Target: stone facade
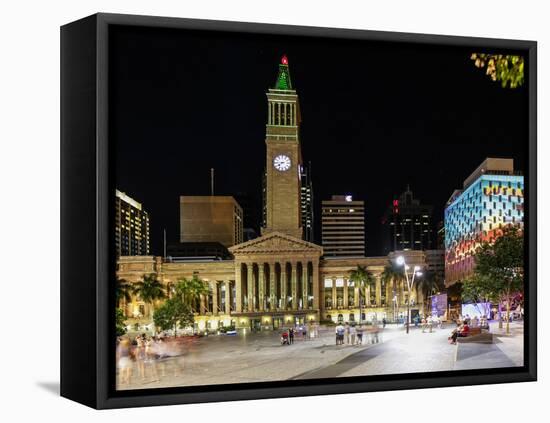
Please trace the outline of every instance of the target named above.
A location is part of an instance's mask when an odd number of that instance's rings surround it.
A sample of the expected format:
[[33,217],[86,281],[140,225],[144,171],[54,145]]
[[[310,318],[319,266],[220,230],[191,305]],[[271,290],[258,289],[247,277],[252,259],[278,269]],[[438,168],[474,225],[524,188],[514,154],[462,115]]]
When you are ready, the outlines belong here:
[[[169,292],[172,285],[182,278],[191,278],[196,275],[210,286],[210,295],[201,299],[200,308],[195,311],[196,329],[200,331],[215,330],[220,327],[233,325],[240,329],[266,330],[279,328],[286,325],[331,321],[356,322],[386,319],[391,321],[406,315],[407,288],[404,282],[396,285],[385,283],[381,276],[385,266],[398,254],[394,252],[388,256],[341,259],[321,259],[322,247],[278,232],[271,234],[231,247],[235,259],[222,261],[169,263],[152,256],[121,257],[118,262],[117,276],[131,283],[139,281],[145,274],[154,273]],[[135,298],[128,304],[122,304],[130,325],[138,323],[143,330],[152,330],[152,317],[153,307]],[[376,282],[374,288],[355,286],[349,275],[358,266],[364,266],[375,276]],[[426,267],[425,258],[421,251],[401,251],[410,266]],[[412,317],[416,312],[423,315],[423,298],[415,286],[412,293]]]

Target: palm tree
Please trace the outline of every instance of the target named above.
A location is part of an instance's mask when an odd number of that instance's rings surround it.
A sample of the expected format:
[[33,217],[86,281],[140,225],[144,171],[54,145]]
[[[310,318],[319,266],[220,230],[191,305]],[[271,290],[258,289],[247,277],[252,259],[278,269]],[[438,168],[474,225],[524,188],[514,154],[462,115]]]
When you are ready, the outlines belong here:
[[350,274],[350,278],[356,285],[360,287],[359,292],[359,304],[360,314],[359,319],[360,325],[362,322],[362,306],[363,302],[362,297],[364,287],[367,286],[369,289],[369,301],[370,299],[370,291],[371,287],[375,284],[376,280],[372,273],[367,270],[365,266],[360,266],[358,265],[356,269],[352,270]]
[[166,295],[164,287],[160,281],[159,281],[154,273],[146,275],[143,275],[142,280],[134,284],[133,293],[138,296],[144,302],[151,305],[151,315],[153,315],[154,307],[154,302],[161,299],[165,299]]
[[195,311],[197,303],[203,295],[207,295],[211,292],[208,284],[202,280],[195,274],[192,279],[188,279],[184,278],[178,280],[175,289],[175,294],[181,296],[184,303],[188,305],[191,309]]
[[132,287],[125,279],[119,278],[117,275],[116,279],[115,290],[115,296],[116,300],[117,308],[120,308],[122,299],[127,303],[131,302],[131,297]]
[[[398,306],[396,294],[399,285],[405,278],[403,271],[399,268],[396,268],[390,260],[382,272],[381,277],[385,282],[387,284],[391,285],[392,289],[392,301],[395,307]],[[396,317],[396,312],[394,308],[394,320]]]

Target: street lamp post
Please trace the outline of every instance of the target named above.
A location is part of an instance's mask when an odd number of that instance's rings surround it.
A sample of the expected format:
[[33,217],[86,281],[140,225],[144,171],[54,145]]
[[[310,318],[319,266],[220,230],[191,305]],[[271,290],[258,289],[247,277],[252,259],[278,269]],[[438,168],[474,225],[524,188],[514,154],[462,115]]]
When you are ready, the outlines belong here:
[[410,310],[411,294],[413,286],[414,286],[415,276],[421,277],[422,273],[419,266],[414,266],[411,277],[410,279],[407,271],[410,267],[407,265],[403,256],[397,256],[396,262],[399,266],[403,266],[408,289],[407,308],[407,314],[406,331],[407,335],[409,333],[410,319]]

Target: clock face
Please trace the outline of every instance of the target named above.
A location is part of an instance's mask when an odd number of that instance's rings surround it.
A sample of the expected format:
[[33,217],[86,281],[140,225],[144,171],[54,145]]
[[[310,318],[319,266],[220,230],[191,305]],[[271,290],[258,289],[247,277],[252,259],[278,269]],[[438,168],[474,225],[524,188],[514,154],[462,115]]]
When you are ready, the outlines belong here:
[[285,155],[279,155],[274,158],[273,163],[274,166],[277,170],[282,171],[287,171],[291,166],[291,161],[289,157]]

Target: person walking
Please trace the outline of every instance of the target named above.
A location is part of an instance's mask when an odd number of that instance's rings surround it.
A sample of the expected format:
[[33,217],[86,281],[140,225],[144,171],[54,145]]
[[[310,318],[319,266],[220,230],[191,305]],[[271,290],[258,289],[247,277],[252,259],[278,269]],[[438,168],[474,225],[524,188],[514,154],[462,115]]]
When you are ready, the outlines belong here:
[[362,345],[363,335],[364,330],[362,325],[359,325],[356,330],[357,334],[356,335],[357,339],[357,343],[358,345]]
[[351,345],[355,345],[356,339],[356,329],[354,324],[349,327],[349,331],[350,341]]
[[383,317],[382,321],[383,327],[384,329],[386,326],[387,322],[386,317]]
[[289,328],[289,343],[291,346],[294,342],[294,328]]
[[344,326],[340,323],[336,326],[335,330],[336,336],[336,345],[342,345],[343,343],[345,330]]
[[371,331],[372,337],[372,343],[379,343],[379,328],[377,323],[375,321],[372,326],[372,333]]
[[117,365],[119,372],[119,384],[124,385],[129,385],[130,381],[132,367],[132,363],[130,351],[130,342],[128,338],[118,339],[116,353],[117,361]]
[[429,329],[429,333],[432,333],[433,331],[433,321],[432,316],[428,316],[426,321],[428,329]]

